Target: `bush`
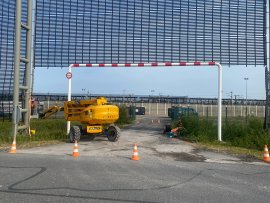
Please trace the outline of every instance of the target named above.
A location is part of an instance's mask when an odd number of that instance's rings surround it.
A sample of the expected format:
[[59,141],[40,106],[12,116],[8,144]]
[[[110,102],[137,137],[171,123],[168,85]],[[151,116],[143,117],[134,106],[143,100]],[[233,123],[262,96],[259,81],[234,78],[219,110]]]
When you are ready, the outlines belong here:
[[201,141],[199,142],[206,141],[214,141],[216,138],[216,134],[217,128],[211,121],[207,120],[200,119],[200,118],[195,116],[187,117],[185,117],[185,116],[181,118],[182,125],[184,128],[184,130],[180,130],[178,135],[184,137],[193,141]]
[[[227,121],[223,124],[222,133],[223,142],[224,141],[233,146],[249,148],[250,149],[257,149],[261,150],[265,144],[270,144],[270,134],[268,130],[263,130],[263,120],[259,118],[250,117],[247,122],[242,119],[232,119]],[[215,120],[208,119],[196,117],[181,117],[181,122],[184,128],[185,128],[184,133],[180,131],[178,135],[192,141],[205,142],[212,142],[217,140],[217,125]]]
[[132,119],[130,118],[128,110],[126,106],[127,105],[120,105],[119,108],[119,118],[116,122],[117,125],[121,125],[128,124],[132,123]]

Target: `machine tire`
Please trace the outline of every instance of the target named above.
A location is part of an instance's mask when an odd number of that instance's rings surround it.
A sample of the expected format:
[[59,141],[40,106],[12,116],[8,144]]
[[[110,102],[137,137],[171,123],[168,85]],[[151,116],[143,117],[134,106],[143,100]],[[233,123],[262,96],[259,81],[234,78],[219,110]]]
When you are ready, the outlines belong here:
[[120,135],[120,130],[117,126],[111,125],[110,125],[107,130],[106,134],[109,141],[114,142],[115,142],[119,139]]
[[77,142],[79,142],[81,135],[81,130],[79,126],[72,126],[69,133],[69,138],[71,143],[74,143],[76,139]]

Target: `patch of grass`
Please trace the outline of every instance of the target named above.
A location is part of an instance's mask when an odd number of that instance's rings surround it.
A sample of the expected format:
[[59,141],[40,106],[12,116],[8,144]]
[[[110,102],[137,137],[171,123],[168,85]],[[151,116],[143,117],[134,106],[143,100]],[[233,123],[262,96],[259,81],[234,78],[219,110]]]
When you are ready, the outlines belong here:
[[[16,142],[18,146],[28,146],[32,145],[30,143],[37,145],[50,141],[65,141],[67,137],[66,134],[66,121],[62,119],[48,119],[44,120],[32,119],[30,124],[31,128],[35,130],[37,134],[30,136],[26,133],[22,132],[18,134],[16,138]],[[3,122],[1,123],[0,124],[1,128],[0,137],[0,144],[2,147],[11,144],[13,139],[12,130],[12,126],[11,122]]]
[[11,138],[12,130],[12,123],[9,121],[2,121],[4,122],[0,122],[0,146],[4,144],[5,143],[11,143],[12,141],[12,136]]
[[[226,143],[226,147],[232,146],[233,147],[240,147],[245,148],[251,150],[259,150],[261,151],[265,144],[270,145],[270,132],[263,129],[263,120],[259,118],[251,117],[246,121],[245,119],[235,118],[230,119],[223,123],[222,134],[222,140]],[[191,141],[194,141],[202,143],[215,143],[217,139],[217,124],[216,120],[196,117],[181,117],[181,123],[185,130],[178,133],[179,136]]]
[[242,157],[242,156],[254,158],[262,160],[261,159],[263,158],[263,154],[262,153],[263,149],[259,150],[252,149],[248,149],[240,147],[230,146],[232,145],[222,142],[215,142],[209,143],[205,142],[203,143],[199,142],[197,143],[199,147],[200,148],[206,150],[228,153],[234,155]]

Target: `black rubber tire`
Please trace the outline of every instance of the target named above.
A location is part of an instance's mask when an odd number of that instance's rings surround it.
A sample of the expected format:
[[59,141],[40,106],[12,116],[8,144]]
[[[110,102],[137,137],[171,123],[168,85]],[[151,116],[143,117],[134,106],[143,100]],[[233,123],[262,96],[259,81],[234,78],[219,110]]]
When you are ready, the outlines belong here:
[[69,138],[71,143],[74,143],[76,139],[77,142],[79,142],[81,135],[81,130],[79,126],[72,126],[69,133]]
[[119,139],[120,135],[120,130],[117,126],[111,125],[110,125],[107,130],[106,133],[108,140],[112,142],[115,142]]

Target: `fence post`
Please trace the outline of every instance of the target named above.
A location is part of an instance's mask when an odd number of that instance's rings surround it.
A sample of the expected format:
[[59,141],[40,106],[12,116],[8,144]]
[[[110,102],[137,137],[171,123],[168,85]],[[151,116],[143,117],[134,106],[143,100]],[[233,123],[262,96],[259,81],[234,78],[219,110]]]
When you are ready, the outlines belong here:
[[225,111],[226,121],[227,123],[227,119],[228,115],[227,116],[228,112],[227,113],[228,109],[227,106],[226,104]]
[[204,105],[202,105],[203,117],[205,114],[204,109]]
[[242,106],[241,104],[240,109],[241,114],[240,112],[241,116],[242,117],[243,117]]
[[257,104],[255,107],[255,116],[257,117],[258,116],[257,113]]

